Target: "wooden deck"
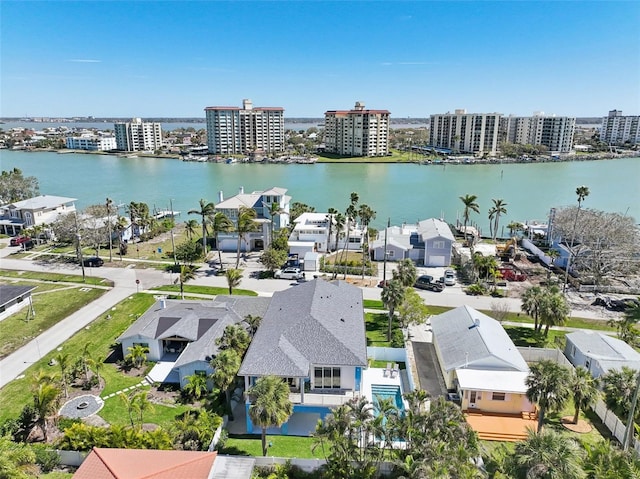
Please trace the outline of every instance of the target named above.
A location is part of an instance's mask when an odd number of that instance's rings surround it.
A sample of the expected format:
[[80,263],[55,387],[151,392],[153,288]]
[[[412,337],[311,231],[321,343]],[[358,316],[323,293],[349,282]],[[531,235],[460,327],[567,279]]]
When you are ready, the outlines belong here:
[[537,419],[535,413],[524,413],[520,416],[512,415],[505,415],[466,410],[464,413],[466,420],[473,430],[477,432],[480,439],[491,441],[501,441],[516,442],[526,439],[528,429],[537,430]]

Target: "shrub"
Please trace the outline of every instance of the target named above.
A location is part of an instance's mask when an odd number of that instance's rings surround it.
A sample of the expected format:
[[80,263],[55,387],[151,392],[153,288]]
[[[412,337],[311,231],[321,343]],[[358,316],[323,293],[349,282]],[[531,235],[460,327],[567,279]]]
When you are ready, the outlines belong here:
[[392,331],[391,346],[393,348],[402,348],[405,346],[403,333],[401,329],[396,329]]
[[484,286],[479,283],[475,283],[467,287],[465,291],[469,295],[483,295],[487,292]]

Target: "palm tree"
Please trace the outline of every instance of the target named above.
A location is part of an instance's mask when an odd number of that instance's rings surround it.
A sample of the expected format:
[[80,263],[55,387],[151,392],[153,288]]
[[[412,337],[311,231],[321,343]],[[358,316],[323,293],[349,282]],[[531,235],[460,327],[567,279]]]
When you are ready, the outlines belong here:
[[202,229],[203,239],[202,237],[203,251],[206,258],[207,252],[206,244],[207,226],[207,218],[215,213],[215,207],[214,203],[210,202],[207,203],[205,199],[200,199],[199,204],[200,208],[188,211],[188,214],[196,214],[201,216],[202,222]]
[[229,293],[231,296],[233,293],[233,289],[239,286],[243,278],[242,274],[243,270],[241,269],[228,269],[225,273],[228,285]]
[[47,441],[47,417],[52,414],[57,410],[58,402],[58,398],[60,394],[60,390],[52,384],[47,382],[40,382],[34,391],[33,400],[34,398],[34,407],[37,418],[36,423],[40,428],[43,434],[43,439],[46,444]]
[[275,217],[280,215],[286,211],[281,208],[278,203],[274,202],[269,205],[268,210],[270,221],[270,228],[269,245],[273,243],[274,235],[274,223]]
[[540,311],[540,328],[544,323],[545,327],[544,335],[547,337],[550,326],[560,326],[564,324],[570,312],[569,306],[564,296],[559,291],[557,287],[551,287],[543,290],[543,299]]
[[636,388],[637,376],[638,372],[624,365],[621,369],[612,369],[600,378],[606,406],[611,410],[620,418],[626,419],[630,411],[633,395]]
[[[467,225],[469,221],[471,212],[479,213],[479,206],[477,202],[477,195],[467,195],[459,197],[464,205],[463,215],[464,231],[464,236],[467,240]],[[474,238],[472,237],[470,244],[471,255],[473,256],[473,248]]]
[[513,237],[515,233],[516,232],[522,230],[523,226],[523,224],[522,223],[513,221],[514,222],[510,222],[507,226],[510,232],[510,236]]
[[195,373],[186,377],[187,381],[185,385],[182,389],[187,395],[194,398],[195,400],[199,400],[204,394],[207,390],[207,379],[206,375],[202,374]]
[[539,408],[538,425],[537,430],[539,433],[542,429],[547,411],[561,409],[568,398],[570,393],[569,387],[571,379],[569,370],[565,367],[553,361],[547,360],[542,360],[531,365],[529,375],[526,380],[527,389],[526,396],[532,402],[536,402]]
[[402,286],[407,287],[413,286],[415,284],[417,277],[417,270],[412,260],[408,259],[404,259],[399,261],[396,268],[393,272],[393,279],[394,279],[400,282]]
[[248,391],[251,403],[249,407],[249,416],[253,424],[261,428],[261,437],[263,457],[267,455],[266,432],[268,427],[279,427],[287,421],[293,412],[293,406],[289,398],[289,388],[285,382],[280,378],[275,376],[265,376],[258,379],[254,385]]
[[126,254],[126,244],[123,239],[124,233],[129,226],[126,217],[119,216],[115,225],[115,231],[117,232],[119,239],[119,250],[120,256],[122,261],[124,254]]
[[60,370],[61,376],[61,380],[65,396],[65,398],[68,398],[68,372],[70,365],[70,358],[68,353],[59,352],[54,358]]
[[147,358],[147,353],[149,352],[149,348],[140,344],[136,344],[127,348],[130,353],[125,356],[125,360],[130,361],[135,367],[139,369],[146,362]]
[[233,231],[234,226],[232,221],[222,212],[216,212],[213,216],[210,221],[211,229],[214,235],[217,251],[218,249],[220,268],[223,269],[223,265],[222,261],[221,250],[219,240],[219,233],[227,233]]
[[214,370],[211,376],[216,386],[225,393],[226,403],[226,407],[229,415],[229,419],[233,421],[234,419],[231,403],[231,388],[234,383],[241,364],[241,357],[235,349],[227,349],[222,351],[211,361],[210,365]]
[[492,227],[493,233],[492,238],[494,242],[495,242],[499,227],[500,215],[508,213],[506,208],[507,204],[501,199],[492,199],[493,204],[492,209],[494,214],[493,229]]
[[[341,213],[337,213],[334,215],[335,229],[335,246],[336,251],[338,248],[338,243],[340,235],[343,234],[343,230],[345,226],[346,222],[346,217]],[[337,252],[336,257],[337,259]]]
[[98,382],[98,387],[101,387],[101,382],[102,378],[100,374],[104,364],[105,359],[104,355],[100,355],[96,357],[89,357],[87,361],[89,366],[96,375]]
[[542,303],[544,295],[542,288],[538,286],[532,286],[523,292],[521,299],[522,299],[521,310],[530,316],[534,319],[534,330],[537,331],[539,327],[539,320],[542,307]]
[[589,188],[583,185],[576,188],[576,191],[578,206],[574,220],[571,241],[569,251],[569,255],[567,259],[563,289],[565,292],[568,280],[568,276],[570,268],[570,264],[572,260],[574,253],[573,251],[575,239],[578,220],[582,202],[583,202],[590,193]]
[[334,208],[329,208],[327,213],[326,218],[328,222],[327,248],[327,253],[329,253],[333,250],[331,248],[332,228],[335,216],[338,212],[339,211]]
[[[356,221],[357,216],[358,212],[356,206],[359,200],[358,193],[352,192],[350,196],[350,204],[347,208],[345,212],[346,224],[346,239],[340,256],[341,260],[340,261],[341,263],[345,262],[345,257],[349,244],[350,233],[351,227],[351,223]],[[337,267],[334,271],[333,279],[337,278]],[[346,279],[346,265],[345,263],[344,272],[344,279]]]
[[127,395],[122,391],[118,393],[118,394],[124,406],[127,411],[130,422],[132,428],[135,426],[134,421],[135,404],[133,400],[133,395]]
[[235,268],[238,269],[240,260],[240,256],[241,244],[246,235],[259,229],[259,224],[255,221],[257,214],[255,210],[248,207],[243,206],[239,208],[236,227],[236,231],[238,235],[237,250],[237,256]]
[[259,327],[262,320],[262,317],[255,315],[254,315],[249,314],[244,317],[244,320],[247,324],[249,328],[249,334],[252,339]]
[[140,426],[142,429],[143,421],[143,413],[146,411],[153,411],[154,409],[153,404],[149,401],[148,396],[148,391],[140,391],[133,396],[132,401],[134,409],[138,412],[139,416],[139,420]]
[[248,332],[239,324],[227,325],[222,336],[215,341],[220,350],[233,350],[237,352],[240,357],[242,357],[249,346],[251,339]]
[[570,386],[573,397],[573,401],[575,408],[575,412],[573,420],[573,425],[578,423],[580,409],[584,410],[594,403],[598,397],[599,393],[596,380],[592,377],[591,373],[579,365],[575,370]]
[[185,224],[185,231],[187,236],[189,240],[191,240],[195,234],[198,227],[199,226],[197,221],[193,219],[192,219],[185,221],[184,226]]
[[516,444],[512,460],[515,477],[525,479],[581,479],[586,477],[580,463],[585,455],[583,450],[573,438],[552,431],[536,432],[529,430],[527,439]]
[[491,237],[495,242],[493,229],[494,223],[494,219],[496,215],[497,212],[494,206],[493,206],[489,209],[488,214],[489,224],[490,230],[490,234]]
[[183,300],[185,299],[184,294],[184,284],[191,280],[195,278],[195,272],[193,267],[189,265],[180,264],[180,270],[178,278],[174,281],[179,283],[180,287],[180,291],[181,299]]
[[366,256],[368,249],[369,240],[368,233],[368,226],[370,222],[374,220],[376,216],[376,212],[366,204],[361,204],[357,211],[359,217],[361,221],[362,233],[362,239],[363,237],[362,246],[363,257],[362,264],[362,279],[364,279]]
[[391,341],[391,337],[392,325],[394,317],[395,309],[401,305],[405,294],[405,288],[400,281],[396,279],[392,279],[384,286],[381,295],[382,302],[388,310],[388,322],[387,341]]

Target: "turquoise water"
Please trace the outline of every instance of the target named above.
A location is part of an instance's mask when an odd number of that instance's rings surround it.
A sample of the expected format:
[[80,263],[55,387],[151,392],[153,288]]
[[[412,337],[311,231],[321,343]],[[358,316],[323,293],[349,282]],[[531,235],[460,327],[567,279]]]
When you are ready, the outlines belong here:
[[468,194],[477,194],[481,213],[472,215],[472,220],[488,232],[487,212],[494,198],[505,199],[508,213],[501,218],[501,226],[511,221],[546,220],[550,207],[576,204],[575,187],[586,184],[591,191],[582,207],[628,214],[640,222],[640,158],[535,164],[426,166],[413,164],[329,164],[299,165],[227,164],[184,162],[175,159],[127,158],[108,155],[61,154],[53,152],[25,152],[0,150],[0,167],[4,170],[16,167],[39,178],[41,193],[78,198],[77,207],[104,202],[107,197],[119,203],[141,201],[159,209],[167,209],[171,198],[176,210],[182,211],[181,221],[186,219],[188,210],[197,208],[199,198],[217,202],[220,189],[227,198],[236,193],[242,185],[247,192],[277,186],[287,188],[292,200],[314,205],[319,212],[331,207],[344,211],[351,192],[358,192],[361,202],[369,204],[378,214],[372,226],[380,228],[390,216],[392,223],[412,222],[429,217],[442,217],[453,224],[463,211],[459,197]]
[[378,416],[379,412],[378,407],[378,401],[382,399],[392,399],[400,412],[404,412],[405,408],[400,387],[391,385],[377,385],[373,384],[371,387],[374,406],[374,415]]

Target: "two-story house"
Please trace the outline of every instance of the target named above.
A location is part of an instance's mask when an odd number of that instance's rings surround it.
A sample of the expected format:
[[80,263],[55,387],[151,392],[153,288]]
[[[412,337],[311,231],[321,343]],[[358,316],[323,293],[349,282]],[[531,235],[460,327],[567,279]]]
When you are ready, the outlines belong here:
[[392,261],[396,261],[404,259],[410,259],[427,267],[450,266],[452,255],[452,247],[455,239],[447,223],[438,219],[432,218],[421,221],[416,224],[404,224],[400,226],[392,226],[379,232],[377,239],[371,245],[374,260],[379,261],[386,259]]
[[[307,423],[313,425],[331,412],[329,408],[345,403],[361,391],[363,370],[367,368],[367,353],[362,292],[359,288],[342,281],[327,282],[319,278],[274,294],[260,326],[246,354],[238,374],[245,378],[245,390],[249,389],[260,376],[276,375],[288,382],[291,392],[290,398],[294,404],[294,414],[281,429],[282,434],[288,434],[288,425],[306,417]],[[248,414],[250,403],[246,401],[247,432],[251,434],[254,430]]]
[[24,229],[51,223],[57,219],[59,215],[62,215],[76,211],[75,204],[76,199],[64,197],[48,195],[41,195],[36,197],[4,205],[0,207],[0,232],[7,235],[17,235]]
[[[215,207],[216,211],[223,213],[237,226],[238,215],[241,207],[252,208],[256,213],[256,222],[259,226],[257,230],[246,235],[241,243],[240,250],[245,251],[260,250],[270,245],[271,225],[275,232],[289,225],[289,214],[291,197],[286,195],[287,189],[274,187],[264,191],[255,191],[247,194],[241,186],[238,194],[225,200],[222,190],[219,194],[218,203]],[[219,248],[223,251],[235,251],[237,247],[238,236],[237,232],[219,233]]]
[[[302,214],[294,220],[295,225],[289,238],[289,252],[297,254],[301,256],[308,252],[319,252],[323,253],[343,249],[347,240],[346,225],[338,232],[336,222],[333,216],[328,213],[307,212]],[[360,251],[363,239],[363,232],[358,224],[351,224],[349,234],[349,243],[347,249],[351,250]]]

